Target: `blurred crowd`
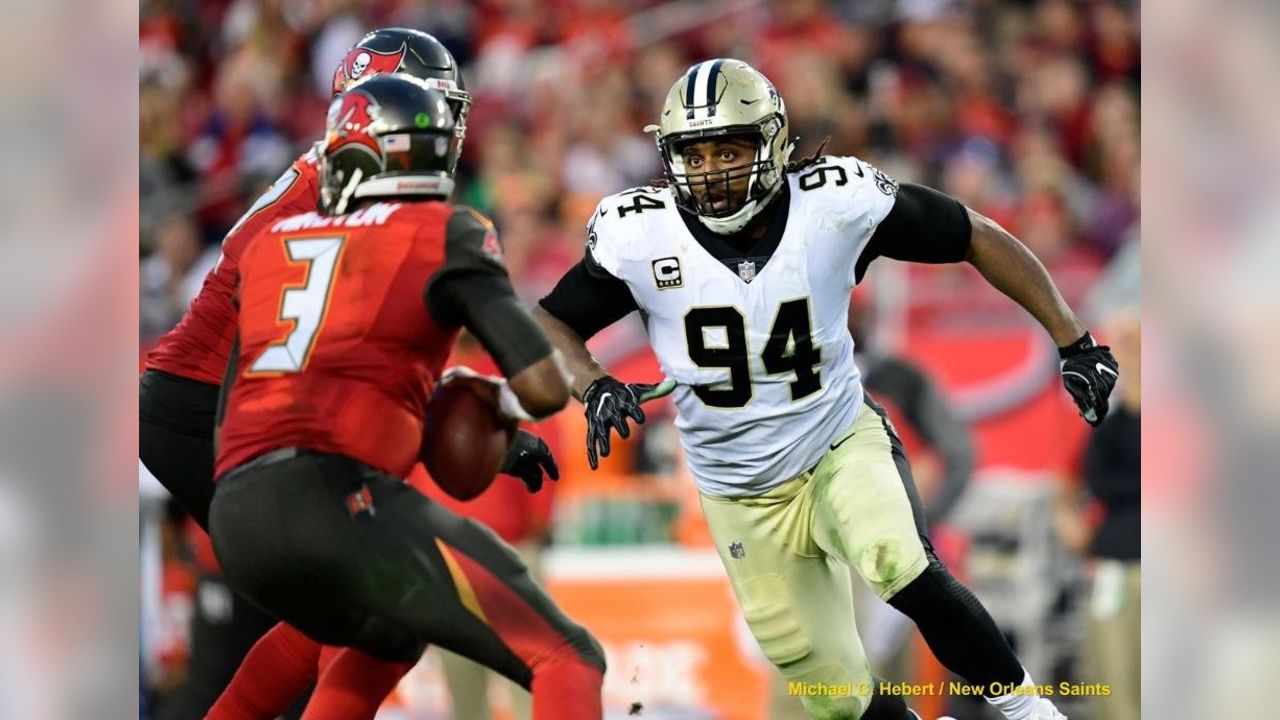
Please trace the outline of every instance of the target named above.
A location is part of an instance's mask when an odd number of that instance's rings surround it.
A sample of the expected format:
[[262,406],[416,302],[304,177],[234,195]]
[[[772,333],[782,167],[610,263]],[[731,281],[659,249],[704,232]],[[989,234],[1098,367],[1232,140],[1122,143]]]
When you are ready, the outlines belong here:
[[754,2],[619,0],[144,0],[141,5],[140,137],[142,337],[155,338],[177,320],[217,257],[220,238],[258,194],[321,133],[333,71],[348,47],[370,28],[395,25],[418,28],[439,37],[460,61],[474,103],[456,198],[495,217],[518,288],[529,300],[540,296],[581,253],[584,223],[599,197],[654,178],[661,170],[652,139],[640,130],[656,118],[667,90],[689,64],[710,57],[738,57],[753,63],[775,82],[787,103],[799,156],[814,152],[827,137],[826,153],[858,155],[900,179],[936,186],[1005,225],[1066,278],[1082,267],[1089,282],[1123,248],[1136,245],[1139,204],[1139,41],[1136,4],[1127,0],[758,0]]
[[[712,57],[737,57],[752,63],[774,81],[787,104],[797,158],[816,152],[857,155],[899,179],[937,187],[1007,227],[1045,262],[1070,302],[1093,324],[1135,302],[1138,278],[1140,43],[1136,0],[383,0],[145,0],[140,4],[140,330],[144,347],[176,323],[218,257],[220,239],[261,192],[321,134],[334,70],[350,46],[373,27],[406,26],[432,33],[453,51],[474,100],[454,201],[475,206],[496,220],[516,286],[528,302],[538,299],[582,253],[585,223],[600,197],[649,180],[662,172],[654,140],[640,129],[657,120],[666,92],[690,64]],[[1136,546],[1101,546],[1082,514],[1099,497],[1132,512],[1136,423],[1126,437],[1085,451],[1093,460],[1060,498],[1058,524],[1065,546],[1096,562],[1118,564],[1125,579],[1136,569]],[[1026,316],[963,266],[898,266],[913,328],[944,317],[969,328]],[[1094,605],[1107,590],[1107,617],[1132,630],[1137,594],[1114,582],[1091,590]],[[1101,657],[1119,661],[1094,671],[1120,684],[1135,654],[1103,647]],[[1137,417],[1136,372],[1112,402]],[[1092,624],[1086,638],[1129,639],[1113,625]],[[1104,484],[1113,465],[1130,484],[1119,490]],[[928,460],[912,455],[922,482],[930,476]],[[1120,344],[1135,337],[1098,324]],[[617,529],[618,517],[601,515],[599,525]],[[622,354],[596,351],[607,364]]]

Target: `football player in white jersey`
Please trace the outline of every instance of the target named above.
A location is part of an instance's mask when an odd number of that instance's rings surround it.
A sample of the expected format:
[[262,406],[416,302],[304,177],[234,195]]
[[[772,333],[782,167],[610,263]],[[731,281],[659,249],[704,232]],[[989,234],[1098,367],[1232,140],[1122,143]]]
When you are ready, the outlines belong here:
[[[911,718],[902,699],[864,691],[875,686],[854,626],[849,574],[835,563],[852,566],[881,597],[913,620],[939,660],[983,693],[1010,720],[1049,720],[1063,717],[1048,698],[1029,692],[1034,684],[981,604],[936,558],[927,537],[921,506],[900,441],[884,412],[863,391],[847,326],[849,294],[875,257],[930,263],[971,262],[991,284],[1032,313],[1061,349],[1063,382],[1090,424],[1102,422],[1119,368],[1106,347],[1097,345],[1065,303],[1035,255],[997,224],[934,189],[896,182],[857,158],[823,156],[789,163],[792,148],[784,103],[769,80],[741,60],[715,59],[692,66],[671,88],[654,131],[666,171],[666,185],[637,188],[602,199],[588,226],[587,254],[541,302],[535,314],[575,374],[574,393],[586,406],[589,462],[609,453],[611,430],[626,439],[630,421],[644,422],[643,400],[672,390],[678,429],[709,526],[743,612],[763,652],[782,672],[812,718]],[[668,381],[660,387],[624,383],[608,375],[585,348],[587,338],[637,309]],[[848,698],[831,691],[847,682],[856,690]]]

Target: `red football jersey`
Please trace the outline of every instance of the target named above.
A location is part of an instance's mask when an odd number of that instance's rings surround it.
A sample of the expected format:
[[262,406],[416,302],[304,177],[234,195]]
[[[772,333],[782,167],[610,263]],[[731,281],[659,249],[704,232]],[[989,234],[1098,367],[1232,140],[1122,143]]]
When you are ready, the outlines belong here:
[[236,367],[237,379],[226,401],[215,477],[271,449],[294,446],[347,455],[381,470],[404,478],[418,460],[427,400],[456,339],[457,329],[445,329],[430,315],[423,292],[446,258],[446,229],[455,207],[443,202],[377,203],[344,216],[328,217],[312,212],[279,220],[267,227],[245,249],[240,262],[239,318],[241,345]]
[[147,356],[145,368],[158,370],[181,377],[217,385],[222,383],[236,329],[236,312],[232,304],[241,257],[250,240],[264,228],[281,219],[316,209],[319,195],[319,177],[318,158],[312,151],[296,159],[290,167],[251,207],[224,238],[220,260],[206,277],[203,286],[178,325],[165,334]]

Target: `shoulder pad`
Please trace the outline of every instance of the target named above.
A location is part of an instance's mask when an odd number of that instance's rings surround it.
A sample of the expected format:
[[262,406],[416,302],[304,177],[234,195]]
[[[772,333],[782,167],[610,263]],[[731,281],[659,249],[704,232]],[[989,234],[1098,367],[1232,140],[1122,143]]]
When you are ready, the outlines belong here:
[[601,267],[613,274],[617,273],[619,264],[628,248],[634,246],[633,239],[644,237],[646,224],[646,213],[675,207],[669,189],[652,186],[640,186],[604,197],[597,205],[587,225],[587,251]]
[[898,182],[870,163],[851,156],[840,156],[824,155],[811,164],[794,172],[801,190],[814,190],[829,183],[834,187],[844,186],[852,183],[855,188],[862,185],[870,185],[883,194],[889,196],[895,195],[898,188]]
[[865,174],[860,177],[875,186],[876,190],[885,195],[891,197],[896,196],[899,185],[897,181],[869,162],[850,156],[834,157],[836,161],[860,167]]
[[867,214],[882,217],[895,202],[899,184],[878,168],[855,157],[824,155],[811,164],[788,174],[793,190],[798,190],[801,196],[822,195],[822,210],[841,216],[863,216]]

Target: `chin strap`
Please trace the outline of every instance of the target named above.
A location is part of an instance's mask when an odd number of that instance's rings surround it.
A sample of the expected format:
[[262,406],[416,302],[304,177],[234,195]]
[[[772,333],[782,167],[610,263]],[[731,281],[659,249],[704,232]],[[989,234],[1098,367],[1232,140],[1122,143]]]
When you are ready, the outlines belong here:
[[699,221],[712,232],[724,235],[728,235],[738,232],[747,226],[776,197],[785,181],[785,170],[779,172],[779,179],[764,197],[754,200],[748,201],[740,211],[727,218],[714,218],[698,215]]

